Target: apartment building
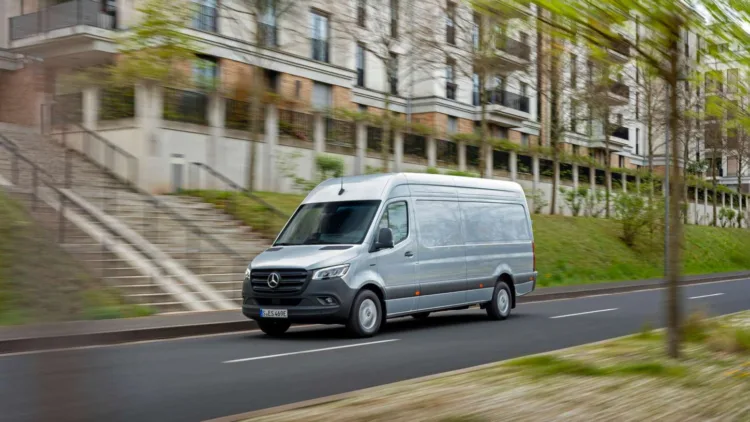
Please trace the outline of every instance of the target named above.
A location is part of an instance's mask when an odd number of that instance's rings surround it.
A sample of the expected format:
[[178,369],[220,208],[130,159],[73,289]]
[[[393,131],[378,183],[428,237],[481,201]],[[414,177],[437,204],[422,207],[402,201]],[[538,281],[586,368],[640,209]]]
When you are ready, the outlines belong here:
[[[455,135],[475,132],[482,117],[480,89],[485,88],[486,117],[492,136],[527,146],[550,142],[539,138],[541,127],[549,116],[549,93],[538,89],[533,8],[515,11],[493,23],[477,16],[462,1],[372,0],[343,1],[295,0],[194,0],[198,11],[186,31],[199,42],[201,52],[191,72],[197,76],[218,80],[220,89],[210,91],[139,85],[125,93],[99,88],[66,86],[63,76],[74,69],[112,62],[118,54],[116,38],[139,20],[136,8],[147,0],[7,0],[0,5],[0,122],[34,128],[48,127],[55,121],[52,102],[127,151],[140,160],[139,184],[153,191],[167,191],[186,184],[188,163],[207,163],[237,182],[245,185],[252,170],[255,189],[291,190],[291,177],[313,177],[315,154],[328,153],[342,157],[348,174],[356,174],[381,165],[379,152],[382,130],[364,123],[341,120],[320,111],[334,107],[379,114],[387,107],[403,119],[431,127],[431,133],[392,133],[392,169],[424,171],[427,167],[478,171],[479,147],[463,143]],[[611,112],[607,131],[567,94],[561,103],[566,116],[565,147],[569,152],[606,160],[603,150],[609,148],[611,166],[634,168],[646,165],[647,150],[638,88],[640,81],[629,50],[615,44],[608,50],[620,69],[601,95]],[[264,105],[262,133],[255,148],[248,148],[248,94],[257,80],[270,87],[282,100]],[[587,86],[590,73],[587,51],[571,45],[564,80],[566,94]],[[477,52],[489,33],[495,54],[492,74],[479,73],[474,66]],[[496,151],[487,155],[486,175],[505,168],[504,157]],[[663,142],[654,142],[655,164],[663,166]],[[113,99],[130,99],[125,107],[111,105]],[[66,142],[84,143],[70,133]],[[699,49],[686,47],[692,57]],[[686,45],[696,44],[694,36]]]

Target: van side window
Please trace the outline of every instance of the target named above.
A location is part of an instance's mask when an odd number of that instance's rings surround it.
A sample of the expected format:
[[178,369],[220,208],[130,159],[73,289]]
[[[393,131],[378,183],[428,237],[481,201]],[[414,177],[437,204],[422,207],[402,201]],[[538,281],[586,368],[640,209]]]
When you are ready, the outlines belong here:
[[407,238],[409,230],[408,223],[408,208],[406,202],[395,202],[388,205],[383,215],[379,224],[379,228],[390,228],[393,233],[394,244],[398,244]]
[[461,216],[458,202],[448,201],[419,200],[416,207],[420,241],[424,247],[438,247],[463,245],[463,239],[461,231]]
[[524,208],[517,204],[510,204],[483,202],[461,202],[461,209],[463,229],[467,244],[481,244],[507,242],[530,241],[531,238]]

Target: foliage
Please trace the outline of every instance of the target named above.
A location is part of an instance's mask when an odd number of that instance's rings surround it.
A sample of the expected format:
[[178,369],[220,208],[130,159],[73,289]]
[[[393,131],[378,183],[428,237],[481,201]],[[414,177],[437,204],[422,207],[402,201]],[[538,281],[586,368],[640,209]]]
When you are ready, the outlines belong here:
[[638,193],[624,192],[617,195],[614,202],[615,208],[615,218],[620,222],[622,230],[621,239],[630,247],[635,246],[637,240],[644,230],[652,225],[654,221],[659,219],[660,215],[654,202],[649,203],[646,197]]
[[326,154],[318,154],[315,159],[316,171],[316,177],[312,180],[308,180],[301,177],[295,177],[295,187],[303,192],[308,192],[315,188],[319,184],[324,181],[333,178],[344,177],[344,162],[343,158]]
[[526,198],[531,200],[533,207],[533,212],[536,214],[541,214],[542,210],[549,204],[549,201],[545,198],[544,191],[539,189],[532,191],[525,191]]
[[586,197],[584,199],[584,205],[585,215],[589,217],[600,217],[604,210],[602,203],[605,198],[605,194],[603,190],[599,189],[593,190],[588,190]]
[[736,210],[729,208],[721,208],[718,214],[719,220],[721,227],[733,227],[736,220],[738,212]]
[[567,189],[561,186],[560,191],[562,198],[565,203],[571,211],[572,215],[575,217],[579,216],[585,204],[586,199],[589,194],[589,190],[585,187],[579,187],[576,189],[571,188]]

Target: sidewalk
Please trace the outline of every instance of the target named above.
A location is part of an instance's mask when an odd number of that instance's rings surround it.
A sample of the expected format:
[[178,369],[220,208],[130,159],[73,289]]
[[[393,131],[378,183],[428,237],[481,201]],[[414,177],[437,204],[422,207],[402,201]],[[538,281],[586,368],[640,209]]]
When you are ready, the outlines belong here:
[[[192,312],[136,318],[92,321],[81,321],[8,327],[0,328],[0,354],[13,353],[63,348],[118,344],[123,343],[245,331],[258,328],[256,323],[244,317],[239,309],[227,311]],[[541,288],[524,297],[519,298],[518,303],[525,303],[662,288],[664,282],[660,279],[644,280]],[[750,271],[737,272],[683,277],[683,285],[750,278]]]

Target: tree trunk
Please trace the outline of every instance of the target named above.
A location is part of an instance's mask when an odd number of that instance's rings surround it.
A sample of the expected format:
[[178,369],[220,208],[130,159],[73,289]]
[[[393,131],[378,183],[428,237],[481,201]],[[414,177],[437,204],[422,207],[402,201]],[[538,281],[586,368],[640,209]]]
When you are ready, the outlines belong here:
[[713,201],[713,207],[712,226],[717,227],[716,202],[715,198],[716,186],[716,158],[717,150],[714,143],[712,155],[712,171],[711,169],[712,177]]
[[609,107],[605,107],[603,122],[604,131],[605,149],[605,202],[606,206],[605,213],[605,218],[610,218],[611,200],[611,191],[610,187],[611,181],[611,164],[609,136],[609,122],[610,112]]
[[558,190],[559,168],[559,158],[558,150],[561,120],[560,115],[560,76],[558,72],[559,67],[559,58],[557,50],[551,52],[550,57],[550,92],[551,102],[550,125],[550,145],[552,149],[553,167],[553,177],[550,207],[550,214],[555,215]]
[[[390,102],[390,95],[386,92],[385,99],[385,109],[383,113],[382,135],[381,148],[382,171],[386,174],[389,170],[390,154],[390,129],[391,125]],[[387,90],[391,88],[388,86]]]
[[[692,120],[688,118],[685,126],[683,148],[683,166],[682,170],[684,183],[683,192],[683,199],[684,203],[687,203],[688,195],[689,195],[687,182],[688,176],[689,149],[690,141],[690,134],[692,130]],[[688,224],[688,212],[683,213],[683,224]]]
[[486,111],[487,107],[486,100],[485,85],[484,81],[485,77],[482,75],[479,82],[481,115],[480,120],[480,161],[479,165],[480,169],[480,177],[492,177],[492,175],[485,175],[485,169],[487,160],[486,153],[487,155],[488,135],[488,126],[486,116]]
[[679,284],[681,271],[682,222],[680,215],[682,190],[681,183],[681,175],[678,157],[680,152],[679,138],[674,136],[677,132],[679,117],[677,106],[677,86],[678,62],[677,35],[673,35],[673,40],[670,47],[671,55],[671,74],[669,80],[670,89],[669,96],[670,113],[669,118],[670,131],[673,135],[671,141],[672,155],[675,159],[671,162],[670,179],[669,230],[667,268],[666,275],[668,287],[667,314],[667,348],[668,356],[675,359],[679,358],[681,335]]

